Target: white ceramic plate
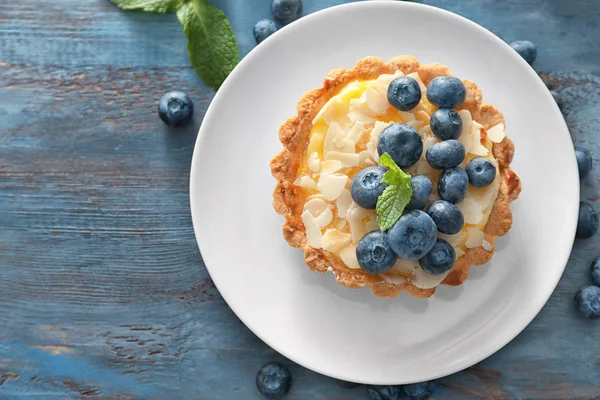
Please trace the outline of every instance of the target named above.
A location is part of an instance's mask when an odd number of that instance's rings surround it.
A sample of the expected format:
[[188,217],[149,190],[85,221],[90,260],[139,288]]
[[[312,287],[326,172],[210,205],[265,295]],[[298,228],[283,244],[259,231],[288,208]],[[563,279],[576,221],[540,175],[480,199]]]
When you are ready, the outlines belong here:
[[[202,256],[217,287],[237,316],[259,337],[284,356],[319,373],[354,382],[381,384],[399,384],[432,379],[464,369],[496,352],[525,328],[544,305],[560,278],[569,255],[575,232],[579,190],[574,153],[567,127],[548,90],[536,74],[509,46],[485,29],[457,15],[432,7],[406,2],[364,2],[335,7],[308,16],[288,26],[258,46],[236,68],[214,98],[201,127],[194,154],[191,173],[191,204],[194,227]],[[461,287],[441,287],[431,299],[415,299],[404,293],[393,299],[377,299],[367,288],[352,290],[338,285],[330,274],[316,275],[304,265],[302,251],[289,247],[281,235],[282,219],[271,207],[274,181],[270,174],[269,161],[281,148],[277,135],[279,126],[295,112],[295,104],[303,92],[318,86],[332,68],[352,67],[357,60],[373,54],[386,60],[401,54],[413,54],[423,63],[439,62],[449,66],[457,77],[473,80],[481,87],[485,102],[494,104],[505,114],[508,134],[517,146],[513,167],[522,179],[523,191],[518,201],[513,203],[514,225],[508,236],[497,240],[497,252],[489,265],[474,268],[470,277]]]

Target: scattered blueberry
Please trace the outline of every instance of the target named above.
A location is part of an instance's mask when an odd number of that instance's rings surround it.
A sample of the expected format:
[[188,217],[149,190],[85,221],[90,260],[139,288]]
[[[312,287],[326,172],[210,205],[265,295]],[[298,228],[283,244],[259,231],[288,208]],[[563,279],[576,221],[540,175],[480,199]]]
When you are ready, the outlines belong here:
[[578,222],[576,233],[576,238],[589,238],[593,236],[598,229],[599,223],[599,218],[597,212],[591,204],[587,202],[581,201],[580,204]]
[[433,382],[422,382],[420,383],[410,384],[402,386],[401,391],[404,395],[406,399],[411,400],[426,400],[430,398],[436,390],[436,384]]
[[352,199],[360,206],[367,209],[375,209],[378,198],[383,192],[388,185],[381,182],[384,174],[387,170],[386,168],[379,166],[374,166],[372,167],[367,167],[356,174],[353,179],[350,188]]
[[274,22],[268,19],[262,19],[256,23],[253,29],[253,34],[257,43],[258,44],[265,40],[269,36],[276,32],[277,28]]
[[576,148],[575,153],[577,161],[580,179],[586,178],[589,174],[592,168],[592,157],[590,152],[586,150],[580,148]]
[[444,170],[440,176],[438,183],[438,193],[440,198],[454,204],[464,201],[468,187],[468,176],[465,170],[459,167],[452,168]]
[[345,389],[352,389],[357,387],[361,385],[358,383],[351,382],[342,380],[334,379],[337,385]]
[[457,139],[461,135],[462,127],[462,119],[456,110],[449,108],[440,108],[433,113],[430,120],[430,126],[432,131],[435,136],[442,140]]
[[379,230],[375,230],[368,233],[361,238],[356,248],[356,254],[358,262],[362,269],[369,273],[376,274],[385,272],[392,268],[395,263],[397,258],[388,241],[388,235]]
[[410,201],[406,207],[407,210],[420,209],[424,208],[428,199],[431,194],[432,190],[432,185],[431,181],[427,176],[423,175],[414,175],[410,180],[411,185],[412,189],[412,196]]
[[535,60],[537,56],[537,50],[536,45],[529,41],[526,40],[522,41],[516,41],[509,44],[527,63],[531,65]]
[[434,169],[446,169],[458,166],[464,159],[466,154],[464,146],[460,141],[453,139],[436,143],[429,147],[426,153],[426,160]]
[[577,293],[575,297],[575,301],[580,312],[587,318],[591,319],[595,319],[600,318],[600,288],[596,286],[589,286],[582,289]]
[[368,392],[371,400],[401,400],[400,386],[384,385],[375,385],[368,387]]
[[179,91],[171,91],[161,97],[158,108],[159,116],[163,121],[163,122],[169,126],[176,127],[185,125],[191,120],[194,108],[193,103],[187,94]]
[[561,95],[558,92],[554,91],[550,91],[550,92],[558,106],[562,111],[563,105],[563,100]]
[[396,254],[401,257],[406,259],[413,260],[419,259],[429,252],[435,243],[437,232],[437,228],[434,222],[428,214],[420,210],[413,210],[401,216],[388,232],[388,240],[391,247]]
[[294,21],[300,17],[302,13],[302,0],[273,0],[271,6],[271,12],[274,18],[279,22],[285,25],[290,23]]
[[600,257],[597,257],[593,262],[591,266],[591,272],[593,280],[596,285],[600,285]]
[[411,77],[407,76],[403,76],[395,79],[389,85],[387,94],[388,102],[397,109],[403,111],[409,111],[418,105],[421,99],[421,90],[417,81]]
[[260,393],[264,396],[271,399],[278,399],[287,394],[291,387],[292,379],[290,372],[285,366],[275,362],[271,362],[262,366],[259,371],[256,378],[256,386]]
[[439,76],[430,81],[428,86],[426,95],[429,102],[440,108],[455,108],[461,104],[462,104],[466,96],[466,89],[462,81],[456,77],[448,76]]
[[436,275],[442,274],[450,270],[454,264],[456,259],[456,254],[454,248],[449,243],[442,239],[438,238],[435,243],[432,249],[422,258],[418,261],[421,267],[427,274]]
[[423,145],[420,135],[414,128],[406,124],[397,123],[388,126],[381,132],[378,139],[377,148],[379,155],[386,153],[390,155],[396,164],[401,168],[406,168],[415,164],[419,159],[422,153]]
[[497,171],[495,165],[489,160],[485,158],[480,157],[476,157],[471,160],[467,165],[465,169],[468,175],[469,183],[473,186],[477,188],[485,187],[491,184],[495,179]]
[[438,231],[445,234],[456,234],[462,230],[464,223],[464,218],[460,209],[450,202],[443,200],[437,200],[430,204],[427,210],[428,215],[432,218],[437,227]]

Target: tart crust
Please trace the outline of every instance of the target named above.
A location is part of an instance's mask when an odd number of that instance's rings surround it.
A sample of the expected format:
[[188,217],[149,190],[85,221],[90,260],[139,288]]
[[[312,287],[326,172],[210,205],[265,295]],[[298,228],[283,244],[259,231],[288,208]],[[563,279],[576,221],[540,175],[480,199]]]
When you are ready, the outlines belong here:
[[[270,164],[273,177],[278,181],[273,194],[275,210],[284,217],[283,236],[291,246],[303,249],[305,262],[310,269],[322,274],[330,268],[339,283],[350,288],[369,286],[376,296],[388,298],[394,297],[404,290],[414,297],[427,298],[435,293],[436,288],[421,289],[408,282],[400,284],[391,284],[378,275],[369,274],[359,269],[350,269],[332,253],[308,246],[304,227],[301,217],[306,196],[303,189],[294,185],[309,142],[313,119],[328,100],[337,94],[348,84],[357,80],[372,80],[383,74],[392,74],[398,69],[406,75],[416,71],[427,86],[434,77],[452,74],[448,67],[440,64],[420,65],[416,58],[407,55],[393,58],[387,63],[376,57],[369,57],[359,60],[353,69],[335,69],[326,76],[321,87],[304,93],[297,102],[297,115],[287,120],[279,129],[279,137],[284,149],[272,159]],[[441,284],[455,286],[462,284],[467,279],[471,266],[484,264],[490,260],[495,250],[494,241],[496,237],[503,236],[510,230],[512,223],[511,202],[518,198],[521,188],[519,177],[509,168],[514,152],[514,143],[506,136],[501,142],[493,144],[492,153],[498,162],[501,180],[497,197],[484,230],[484,239],[492,245],[490,252],[481,247],[468,249],[457,261]],[[481,90],[473,81],[463,80],[466,90],[466,99],[458,109],[467,109],[475,120],[483,125],[483,138],[487,129],[504,122],[503,115],[493,105],[482,103]]]

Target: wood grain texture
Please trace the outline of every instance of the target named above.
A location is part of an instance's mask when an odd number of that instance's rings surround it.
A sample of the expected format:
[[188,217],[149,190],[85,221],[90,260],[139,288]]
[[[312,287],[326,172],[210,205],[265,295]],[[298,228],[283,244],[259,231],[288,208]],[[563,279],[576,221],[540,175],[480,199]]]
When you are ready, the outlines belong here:
[[[121,12],[106,0],[24,0],[0,4],[0,399],[259,399],[253,380],[261,363],[281,359],[291,367],[294,383],[289,399],[367,399],[366,389],[343,390],[327,379],[284,360],[247,330],[228,308],[207,274],[194,238],[189,211],[188,186],[190,161],[196,134],[213,92],[196,77],[186,57],[185,39],[175,16]],[[440,380],[436,399],[585,399],[598,397],[600,324],[581,319],[574,310],[572,298],[581,285],[590,284],[589,263],[600,251],[597,237],[576,243],[567,269],[554,295],[534,322],[506,348],[473,368]],[[480,23],[508,41],[527,38],[540,45],[536,68],[565,98],[565,115],[575,142],[600,155],[598,133],[600,129],[600,3],[596,0],[462,0],[432,0],[424,2],[448,9]],[[269,16],[268,0],[215,0],[232,22],[243,56],[255,45],[250,31],[256,20]],[[161,94],[173,89],[185,90],[194,98],[196,111],[192,125],[172,132],[157,119],[156,107]],[[597,204],[599,176],[597,167],[582,187],[582,197]],[[304,0],[308,12],[343,2],[338,0]]]

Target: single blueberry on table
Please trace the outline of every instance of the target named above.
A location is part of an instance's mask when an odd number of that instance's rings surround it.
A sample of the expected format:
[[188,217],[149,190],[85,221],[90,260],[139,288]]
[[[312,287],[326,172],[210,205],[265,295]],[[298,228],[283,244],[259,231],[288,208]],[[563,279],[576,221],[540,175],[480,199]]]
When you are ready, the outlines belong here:
[[527,63],[531,65],[535,60],[537,56],[537,50],[536,46],[532,42],[525,40],[521,41],[516,41],[509,44]]
[[581,201],[579,210],[578,223],[576,231],[576,238],[590,238],[597,232],[599,224],[599,218],[597,212],[591,204],[587,202]]
[[375,230],[368,233],[361,238],[356,247],[356,254],[358,262],[362,269],[371,274],[379,274],[387,271],[392,268],[396,261],[397,257],[390,246],[388,239],[388,235],[379,230]]
[[495,179],[497,171],[495,166],[490,160],[481,157],[477,157],[470,160],[465,169],[467,173],[469,179],[469,183],[473,186],[477,188],[482,188],[487,186],[491,184]]
[[294,21],[300,17],[302,13],[302,0],[273,0],[271,4],[271,12],[274,18],[279,22],[285,25],[290,23]]
[[460,209],[456,205],[444,200],[437,200],[430,204],[427,209],[427,212],[437,226],[438,231],[445,234],[456,234],[462,230],[464,223],[464,217]]
[[428,86],[426,95],[429,102],[440,108],[455,108],[462,104],[466,96],[466,89],[462,81],[456,77],[448,76],[438,76],[430,81]]
[[255,24],[253,30],[253,34],[255,39],[258,44],[265,40],[269,36],[276,32],[277,28],[274,22],[270,20],[266,19],[262,19]]
[[380,133],[377,144],[377,148],[379,155],[388,153],[397,165],[401,168],[406,168],[415,164],[421,156],[423,149],[423,144],[419,134],[412,126],[405,124],[397,123],[388,126]]
[[395,79],[389,84],[387,95],[388,101],[392,106],[401,111],[409,111],[418,105],[421,99],[421,90],[418,82],[413,78],[408,76],[404,76]]
[[171,91],[162,96],[159,103],[158,108],[159,117],[163,120],[163,122],[169,126],[176,127],[185,125],[191,120],[194,110],[193,103],[187,94],[179,91]]
[[587,177],[591,171],[593,162],[591,153],[585,149],[575,148],[575,153],[578,166],[579,176],[581,180]]
[[256,385],[259,392],[264,396],[271,399],[277,399],[281,398],[289,392],[292,381],[291,375],[288,369],[284,366],[275,362],[271,362],[262,366],[259,371],[256,378]]
[[392,385],[374,385],[368,387],[368,392],[371,400],[401,400],[401,387]]
[[454,167],[456,168],[447,169],[443,171],[438,180],[438,193],[440,198],[454,204],[462,202],[466,195],[468,187],[468,176],[465,170],[459,167]]
[[436,390],[436,384],[433,382],[422,382],[420,383],[410,384],[402,386],[401,391],[407,400],[426,400],[430,398]]
[[450,270],[454,264],[456,259],[456,254],[454,248],[449,243],[442,239],[438,238],[430,251],[422,258],[418,261],[421,267],[427,274],[436,275],[442,274]]
[[420,209],[424,208],[428,199],[432,192],[432,185],[431,181],[427,176],[423,175],[414,175],[410,180],[411,185],[412,189],[412,195],[410,201],[405,208],[408,210]]
[[458,139],[462,131],[462,119],[456,110],[449,108],[440,108],[434,112],[430,120],[430,127],[433,134],[441,140]]
[[361,385],[358,383],[351,382],[342,380],[334,379],[335,383],[339,386],[345,389],[352,389],[357,387]]
[[413,210],[402,215],[396,223],[388,230],[388,242],[394,252],[401,257],[410,260],[416,260],[421,258],[427,254],[435,244],[437,232],[437,228],[434,222],[428,214],[420,210]]
[[576,304],[579,311],[587,318],[592,319],[596,319],[600,318],[600,288],[596,286],[589,286],[582,289],[576,294],[575,299]]
[[434,169],[446,169],[458,166],[464,159],[466,154],[464,146],[460,141],[453,139],[436,143],[429,147],[426,153],[426,160]]
[[594,282],[596,285],[600,285],[600,257],[597,257],[593,262],[591,266],[591,270],[592,278]]
[[382,182],[383,176],[387,170],[386,168],[379,166],[374,166],[372,167],[368,167],[362,170],[355,175],[352,181],[350,189],[352,198],[360,207],[367,209],[375,209],[378,198],[384,191],[388,185]]

